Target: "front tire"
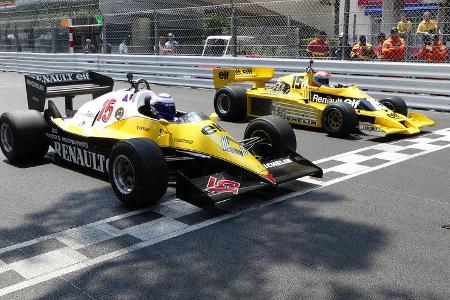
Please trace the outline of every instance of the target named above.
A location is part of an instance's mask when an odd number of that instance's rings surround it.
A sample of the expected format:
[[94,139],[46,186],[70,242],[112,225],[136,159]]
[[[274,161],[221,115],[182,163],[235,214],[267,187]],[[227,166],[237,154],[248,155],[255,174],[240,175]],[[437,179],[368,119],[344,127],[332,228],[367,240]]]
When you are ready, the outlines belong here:
[[246,89],[241,86],[227,86],[220,89],[216,92],[214,99],[214,107],[215,111],[220,118],[225,121],[233,121],[237,122],[241,121],[245,118],[246,114],[247,104],[247,100]]
[[45,133],[47,123],[42,115],[37,111],[30,110],[26,111],[19,111],[2,114],[0,118],[0,147],[3,153],[8,160],[13,163],[22,163],[42,159],[48,151],[49,145]]
[[139,208],[152,205],[159,201],[164,195],[168,186],[168,168],[164,154],[159,146],[153,141],[141,138],[119,141],[114,147],[111,153],[109,163],[109,175],[112,188],[117,196],[126,206],[134,208]]
[[396,113],[406,116],[408,115],[408,108],[405,102],[401,97],[395,96],[393,97],[379,100],[379,104],[380,103]]
[[277,116],[271,115],[270,116],[266,116],[255,119],[250,122],[245,130],[244,137],[246,139],[257,137],[262,138],[262,142],[255,144],[250,150],[251,153],[261,161],[266,161],[286,156],[290,153],[286,148],[296,152],[297,142],[295,134],[292,128],[287,121]]
[[336,103],[328,104],[324,110],[322,117],[322,121],[323,127],[328,134],[335,137],[340,137],[348,135],[354,131],[357,123],[357,116],[355,111],[351,105],[347,103],[343,102],[338,102]]

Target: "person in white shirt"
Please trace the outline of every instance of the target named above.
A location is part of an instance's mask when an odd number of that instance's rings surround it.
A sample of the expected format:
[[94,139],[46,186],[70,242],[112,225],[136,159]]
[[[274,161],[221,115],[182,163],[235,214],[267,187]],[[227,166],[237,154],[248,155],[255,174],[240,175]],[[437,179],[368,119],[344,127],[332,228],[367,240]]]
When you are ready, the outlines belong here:
[[176,51],[176,47],[178,46],[178,42],[174,40],[174,35],[171,33],[169,33],[168,36],[168,41],[165,43],[164,48],[164,54],[174,54]]
[[119,54],[126,54],[128,53],[128,49],[126,44],[126,40],[123,40],[121,44],[119,46]]

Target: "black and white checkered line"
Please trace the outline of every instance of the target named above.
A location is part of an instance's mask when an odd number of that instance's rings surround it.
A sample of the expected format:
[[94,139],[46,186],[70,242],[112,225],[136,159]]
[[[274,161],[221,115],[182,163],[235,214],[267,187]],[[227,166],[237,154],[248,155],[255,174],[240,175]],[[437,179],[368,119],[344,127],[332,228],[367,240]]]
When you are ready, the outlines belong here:
[[450,147],[450,128],[437,131],[427,135],[388,144],[379,144],[323,159],[314,162],[324,168],[324,179],[302,178],[298,180],[313,184],[304,184],[299,191],[267,201],[258,202],[252,206],[232,212],[210,213],[184,202],[173,199],[151,208],[131,212],[71,229],[0,249],[0,296],[5,295],[108,260],[210,225],[228,219],[259,207],[265,206],[307,193],[332,184],[422,155]]

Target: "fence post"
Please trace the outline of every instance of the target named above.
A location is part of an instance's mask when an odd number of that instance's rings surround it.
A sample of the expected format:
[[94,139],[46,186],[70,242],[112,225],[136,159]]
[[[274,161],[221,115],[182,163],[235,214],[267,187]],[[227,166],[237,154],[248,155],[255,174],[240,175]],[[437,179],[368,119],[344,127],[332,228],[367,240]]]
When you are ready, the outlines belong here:
[[346,57],[346,48],[348,44],[349,40],[349,24],[350,4],[350,0],[345,0],[344,7],[344,12],[343,41],[341,47],[341,58],[343,61]]
[[159,46],[159,35],[158,24],[157,11],[155,10],[153,10],[154,22],[154,54],[156,55],[160,55]]
[[231,52],[233,57],[236,57],[237,55],[237,34],[236,13],[234,0],[231,0],[231,30],[230,28],[231,36]]

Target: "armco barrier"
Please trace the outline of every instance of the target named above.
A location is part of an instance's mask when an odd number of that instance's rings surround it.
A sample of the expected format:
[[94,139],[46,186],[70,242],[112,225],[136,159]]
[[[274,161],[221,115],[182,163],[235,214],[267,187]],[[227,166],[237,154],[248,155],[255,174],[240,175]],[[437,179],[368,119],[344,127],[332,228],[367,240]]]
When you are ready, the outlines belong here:
[[[118,80],[125,80],[125,75],[130,72],[155,84],[209,88],[213,88],[212,75],[212,68],[217,66],[228,67],[243,67],[247,66],[272,67],[277,70],[277,76],[295,72],[302,72],[310,61],[305,60],[237,58],[180,56],[106,55],[64,54],[45,54],[0,52],[0,70],[31,73],[68,72],[74,71],[91,70],[106,74]],[[430,64],[345,61],[315,60],[314,69],[327,71],[332,73],[332,83],[354,84],[365,90],[371,95],[376,98],[392,96],[399,96],[405,99],[409,106],[414,108],[431,109],[450,111],[450,64]]]

